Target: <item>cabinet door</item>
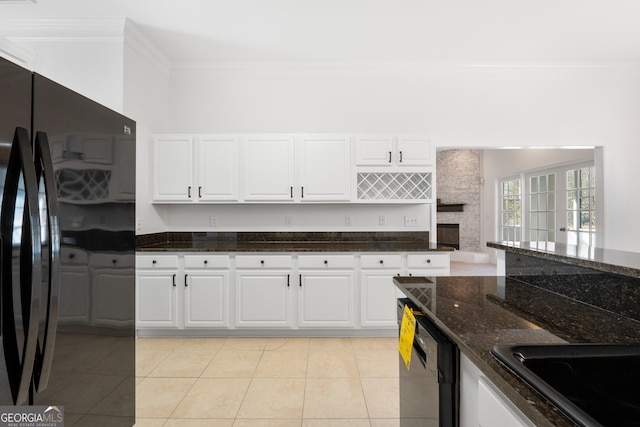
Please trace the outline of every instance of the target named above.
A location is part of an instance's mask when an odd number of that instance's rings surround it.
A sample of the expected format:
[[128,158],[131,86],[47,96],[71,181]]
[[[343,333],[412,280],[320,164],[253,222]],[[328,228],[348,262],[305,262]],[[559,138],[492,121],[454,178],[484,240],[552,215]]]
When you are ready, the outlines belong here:
[[155,138],[153,149],[153,171],[154,201],[178,201],[182,202],[195,200],[193,196],[193,172],[192,167],[193,157],[192,138],[188,136],[172,136],[169,135]]
[[271,136],[269,137],[248,137],[243,140],[242,147],[241,162],[243,170],[243,199],[249,201],[293,201],[294,171],[294,138],[290,136]]
[[274,271],[237,271],[236,276],[236,326],[257,328],[268,327],[290,327],[291,323],[290,278],[290,272]]
[[136,312],[136,323],[138,328],[157,327],[174,328],[178,326],[177,317],[177,271],[171,272],[155,272],[139,271],[137,275],[136,294],[137,309]]
[[432,151],[432,145],[430,140],[423,137],[399,137],[397,145],[398,149],[398,158],[397,162],[399,165],[418,166],[425,166],[434,165],[435,163],[434,153]]
[[387,327],[385,326],[397,327],[397,312],[396,301],[397,297],[396,288],[393,282],[394,273],[390,271],[361,271],[361,320],[362,326]]
[[110,183],[110,194],[113,199],[128,201],[135,201],[136,167],[136,148],[135,139],[117,138],[114,142],[114,154],[115,160]]
[[198,140],[198,188],[196,192],[200,201],[214,200],[223,201],[236,201],[238,197],[238,141],[236,137],[230,136],[200,136]]
[[350,138],[345,136],[322,136],[314,137],[308,136],[301,139],[300,144],[299,167],[299,188],[295,189],[299,192],[300,201],[350,201],[351,167],[351,149]]
[[228,327],[228,271],[209,271],[205,272],[197,271],[187,271],[185,276],[183,285],[185,290],[184,313],[184,327]]
[[321,271],[319,272],[304,272],[297,277],[299,283],[295,284],[299,287],[298,300],[298,322],[300,327],[318,327],[333,328],[338,327],[351,328],[355,326],[354,291],[354,276],[352,271]]
[[92,270],[92,321],[94,324],[115,327],[123,327],[135,324],[133,316],[135,311],[134,306],[135,296],[133,284],[134,282],[135,272],[133,268],[109,269],[101,269]]
[[356,138],[356,164],[359,166],[390,166],[395,159],[394,158],[395,153],[394,150],[393,137],[377,136],[360,136]]
[[78,325],[90,325],[90,290],[89,286],[90,280],[90,275],[88,267],[84,266],[62,264],[60,278],[60,289],[58,314],[60,325],[67,325],[73,324]]

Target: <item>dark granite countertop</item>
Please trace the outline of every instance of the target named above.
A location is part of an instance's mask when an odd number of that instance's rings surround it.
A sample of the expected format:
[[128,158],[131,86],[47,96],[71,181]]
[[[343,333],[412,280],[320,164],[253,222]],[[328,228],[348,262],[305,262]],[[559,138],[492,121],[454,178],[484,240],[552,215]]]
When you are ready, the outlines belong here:
[[263,233],[256,232],[192,233],[174,233],[170,232],[140,235],[136,239],[136,250],[142,252],[167,252],[171,251],[186,252],[413,252],[436,251],[453,251],[448,247],[439,247],[429,242],[429,232],[383,232],[379,233],[367,232],[295,232],[287,233],[283,232]]
[[640,278],[640,253],[630,252],[586,246],[579,246],[548,242],[487,242],[487,246],[515,253],[534,256],[551,261],[555,261],[587,268],[604,272]]
[[456,342],[462,352],[537,426],[575,426],[571,420],[495,360],[490,351],[495,344],[587,343],[592,342],[619,343],[640,343],[640,322],[508,277],[439,277],[435,278],[407,277],[396,277],[393,282],[415,303],[446,333]]

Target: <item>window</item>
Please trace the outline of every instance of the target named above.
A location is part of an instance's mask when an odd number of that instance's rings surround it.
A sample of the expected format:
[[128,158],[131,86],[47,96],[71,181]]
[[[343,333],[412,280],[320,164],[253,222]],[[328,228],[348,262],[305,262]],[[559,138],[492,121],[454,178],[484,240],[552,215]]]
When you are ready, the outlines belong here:
[[529,241],[548,242],[556,242],[556,174],[552,172],[529,176],[529,212],[528,235]]
[[[575,245],[596,246],[596,188],[595,169],[592,162],[578,163],[546,170],[540,170],[522,175],[522,179],[513,177],[503,179],[499,182],[500,214],[499,218],[500,226],[498,239],[508,242],[521,242],[521,236],[527,241],[549,243],[554,242]],[[521,218],[521,212],[526,212],[525,218]]]
[[508,242],[519,242],[521,239],[521,214],[522,210],[521,189],[521,178],[503,180],[500,183],[500,218],[501,240]]
[[568,170],[566,173],[566,223],[567,243],[575,245],[586,245],[595,246],[596,217],[595,172],[595,168],[592,166]]

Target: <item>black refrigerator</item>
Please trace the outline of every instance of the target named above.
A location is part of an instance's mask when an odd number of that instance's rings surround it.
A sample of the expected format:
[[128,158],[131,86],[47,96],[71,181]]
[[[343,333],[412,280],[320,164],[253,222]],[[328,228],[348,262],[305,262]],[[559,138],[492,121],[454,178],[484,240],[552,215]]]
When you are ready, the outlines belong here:
[[41,410],[50,416],[53,411],[64,426],[133,426],[135,419],[135,122],[48,79],[0,58],[0,239],[0,339],[0,424],[9,411],[19,418],[28,411]]

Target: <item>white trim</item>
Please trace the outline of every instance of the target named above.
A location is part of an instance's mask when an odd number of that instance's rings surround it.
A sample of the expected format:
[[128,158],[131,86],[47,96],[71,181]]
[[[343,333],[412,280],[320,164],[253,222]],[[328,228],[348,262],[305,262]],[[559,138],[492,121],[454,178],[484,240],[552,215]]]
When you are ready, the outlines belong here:
[[0,56],[14,63],[32,71],[34,70],[37,64],[38,60],[37,56],[6,39],[0,38]]
[[166,57],[162,51],[155,46],[133,21],[126,19],[124,25],[124,41],[125,45],[131,48],[135,52],[146,58],[158,68],[167,72],[171,66],[170,60]]

